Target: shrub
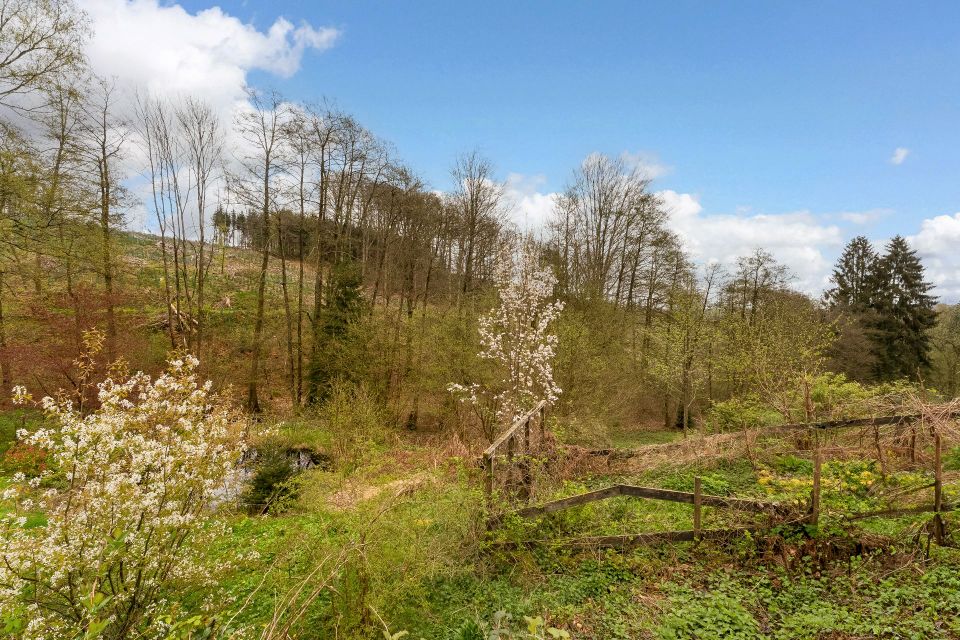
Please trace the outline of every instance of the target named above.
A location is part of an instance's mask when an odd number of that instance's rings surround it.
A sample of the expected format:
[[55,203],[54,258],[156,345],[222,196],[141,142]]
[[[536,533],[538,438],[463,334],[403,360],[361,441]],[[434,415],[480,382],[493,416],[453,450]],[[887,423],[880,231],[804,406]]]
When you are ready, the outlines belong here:
[[387,435],[382,414],[378,403],[363,386],[341,383],[334,384],[329,398],[319,410],[318,419],[329,436],[336,463],[340,470],[347,472],[355,470],[371,450],[383,443]]
[[251,512],[260,513],[280,510],[287,501],[296,497],[298,492],[294,479],[297,472],[288,455],[287,448],[281,441],[267,441],[257,446],[254,464],[254,472],[248,489],[244,496],[244,501]]
[[15,442],[6,452],[0,460],[0,471],[6,474],[12,474],[21,473],[28,477],[39,476],[47,467],[48,452],[41,447],[23,442]]
[[[170,361],[167,371],[155,380],[140,372],[122,383],[108,379],[99,385],[100,408],[84,417],[69,402],[46,398],[41,402],[55,428],[19,433],[22,443],[49,451],[50,468],[29,480],[19,473],[2,497],[13,506],[0,520],[0,617],[12,634],[23,639],[96,637],[116,640],[129,637],[163,637],[167,624],[160,622],[171,608],[165,598],[179,584],[211,579],[211,568],[199,561],[203,547],[221,531],[209,524],[208,511],[230,490],[241,451],[238,426],[231,413],[211,396],[210,383],[200,386],[194,375],[198,360],[190,356]],[[28,529],[26,516],[40,506],[43,510],[47,525]],[[57,487],[40,490],[44,478],[58,477]]]

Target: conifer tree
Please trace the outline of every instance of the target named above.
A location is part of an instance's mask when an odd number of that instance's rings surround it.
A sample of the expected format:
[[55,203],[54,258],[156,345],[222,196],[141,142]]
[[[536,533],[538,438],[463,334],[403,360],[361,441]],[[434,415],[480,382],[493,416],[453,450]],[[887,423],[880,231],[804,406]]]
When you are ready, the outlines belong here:
[[936,325],[935,298],[928,293],[933,286],[924,280],[924,269],[915,251],[911,250],[905,239],[898,235],[887,244],[885,253],[877,262],[873,280],[875,289],[874,298],[871,305],[875,313],[871,320],[870,335],[876,358],[875,376],[881,380],[890,380],[903,377],[916,378],[930,367],[930,330]]
[[340,262],[332,271],[329,294],[314,328],[315,347],[308,368],[308,402],[317,403],[327,399],[337,381],[350,382],[359,375],[361,357],[357,354],[363,348],[355,329],[363,314],[362,279],[358,265],[350,261]]
[[875,281],[873,273],[877,260],[877,255],[868,239],[863,236],[857,236],[848,243],[834,268],[831,281],[834,286],[826,294],[826,300],[831,308],[843,308],[861,312],[868,308],[871,303]]

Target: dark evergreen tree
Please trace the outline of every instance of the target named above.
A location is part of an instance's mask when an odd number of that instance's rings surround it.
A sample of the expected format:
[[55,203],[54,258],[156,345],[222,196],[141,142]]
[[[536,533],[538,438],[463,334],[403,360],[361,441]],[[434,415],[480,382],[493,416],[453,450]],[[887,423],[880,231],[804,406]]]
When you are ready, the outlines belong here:
[[930,367],[930,330],[936,325],[935,298],[928,293],[933,286],[924,280],[924,266],[903,237],[898,235],[888,243],[885,253],[877,262],[873,278],[874,293],[872,303],[873,315],[870,320],[870,335],[876,360],[876,377],[881,380],[891,380],[904,377],[916,378]]
[[348,381],[356,379],[363,366],[358,352],[362,349],[356,326],[363,317],[362,279],[359,267],[354,262],[342,262],[332,270],[328,295],[319,318],[314,319],[314,345],[308,365],[308,402],[314,403],[326,400],[336,381]]
[[877,260],[877,255],[868,239],[863,236],[857,236],[848,243],[836,264],[831,277],[833,287],[826,293],[826,300],[831,308],[848,309],[857,312],[862,312],[870,306],[874,293],[875,282],[874,273]]

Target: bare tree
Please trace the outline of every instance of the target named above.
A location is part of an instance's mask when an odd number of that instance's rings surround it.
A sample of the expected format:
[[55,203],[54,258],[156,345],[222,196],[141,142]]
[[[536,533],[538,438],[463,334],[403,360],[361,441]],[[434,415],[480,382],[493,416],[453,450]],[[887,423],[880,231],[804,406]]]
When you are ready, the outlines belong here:
[[494,169],[492,163],[474,151],[458,158],[451,172],[455,185],[454,190],[450,197],[453,206],[459,218],[460,228],[460,242],[459,259],[462,278],[462,292],[467,293],[473,288],[478,266],[478,259],[484,253],[481,249],[485,236],[488,241],[491,235],[496,236],[499,232],[504,216],[502,207],[503,185],[494,179]]
[[187,98],[176,112],[185,151],[188,174],[194,198],[196,217],[195,221],[196,244],[192,264],[192,274],[183,274],[195,291],[195,303],[192,308],[192,315],[195,320],[195,336],[190,346],[197,353],[201,347],[205,313],[204,302],[205,283],[214,252],[205,253],[207,220],[210,192],[222,167],[223,135],[218,117],[208,104],[192,98]]
[[249,95],[250,109],[240,113],[235,127],[247,146],[246,154],[241,160],[241,172],[232,179],[234,191],[244,204],[259,212],[262,237],[261,260],[257,289],[257,303],[248,386],[247,409],[258,413],[261,409],[258,393],[261,354],[263,346],[264,313],[267,275],[270,253],[271,213],[276,207],[280,165],[283,127],[289,116],[289,108],[278,93],[272,92],[263,94],[251,91]]
[[589,298],[617,298],[622,294],[625,275],[630,262],[629,256],[637,247],[633,246],[634,231],[644,232],[643,217],[651,211],[651,195],[647,190],[650,181],[638,167],[629,168],[623,159],[593,153],[586,158],[577,170],[565,191],[558,199],[553,226],[561,260],[561,282],[571,293],[583,295]]
[[122,226],[123,218],[118,209],[124,193],[119,165],[123,155],[128,134],[128,124],[117,115],[117,92],[114,82],[103,79],[95,79],[91,88],[90,97],[85,106],[83,128],[85,140],[84,146],[88,167],[88,174],[96,191],[96,201],[93,205],[94,221],[98,225],[101,238],[100,255],[101,273],[104,284],[106,315],[106,355],[111,362],[117,355],[116,285],[114,257],[114,232],[118,226]]

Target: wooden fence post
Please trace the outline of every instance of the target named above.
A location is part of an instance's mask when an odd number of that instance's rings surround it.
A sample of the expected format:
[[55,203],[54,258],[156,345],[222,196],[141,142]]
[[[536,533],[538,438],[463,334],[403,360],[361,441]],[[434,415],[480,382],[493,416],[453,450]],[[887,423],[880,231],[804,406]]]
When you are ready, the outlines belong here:
[[545,436],[545,406],[541,406],[539,413],[539,441],[538,446],[542,448],[544,444]]
[[821,453],[819,449],[815,450],[813,484],[811,498],[811,505],[810,524],[814,526],[818,526],[819,520],[821,489]]
[[512,483],[514,474],[515,439],[515,435],[511,435],[507,441],[507,475],[506,480],[508,487]]
[[492,510],[493,500],[494,474],[494,455],[484,455],[485,477],[485,491],[488,508]]
[[701,504],[702,500],[701,481],[701,477],[697,475],[694,479],[694,539],[699,540],[701,536]]
[[937,543],[942,545],[944,534],[944,527],[941,513],[942,509],[942,477],[943,473],[942,462],[942,442],[941,435],[938,431],[934,436],[935,451],[934,454],[935,474],[934,495],[934,510],[935,512],[933,524],[934,528],[934,535]]

